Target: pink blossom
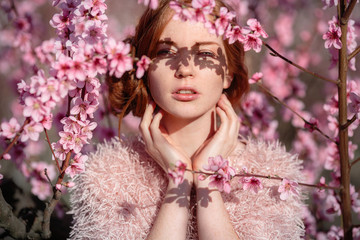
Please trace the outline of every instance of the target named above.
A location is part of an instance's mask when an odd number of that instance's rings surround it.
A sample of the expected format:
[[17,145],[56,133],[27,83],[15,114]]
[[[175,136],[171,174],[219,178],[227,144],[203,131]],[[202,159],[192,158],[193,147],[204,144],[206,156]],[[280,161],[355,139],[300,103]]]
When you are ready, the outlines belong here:
[[208,161],[208,165],[204,166],[203,165],[204,170],[211,171],[215,173],[210,176],[210,180],[209,187],[217,187],[220,192],[225,191],[223,192],[229,193],[231,190],[230,182],[231,178],[235,175],[235,170],[231,167],[229,166],[229,162],[225,159],[221,158],[223,157],[219,155],[215,157],[209,157]]
[[341,49],[342,45],[342,44],[340,40],[341,34],[341,28],[334,23],[332,21],[329,25],[329,30],[323,36],[324,41],[325,39],[325,48],[329,48],[332,46],[337,49]]
[[173,17],[174,20],[181,20],[183,21],[192,20],[194,17],[191,11],[187,7],[183,7],[181,3],[177,1],[170,1],[169,6],[169,7],[175,11],[175,13]]
[[[70,72],[72,67],[71,65],[72,61],[71,58],[68,57],[62,54],[58,57],[58,60],[53,63],[53,69],[56,70],[56,75],[58,79],[60,79],[65,76],[65,77],[68,76],[69,72]],[[73,72],[74,74],[74,69]]]
[[50,130],[52,125],[53,119],[53,115],[51,112],[49,115],[45,115],[43,119],[40,123],[42,124],[45,129]]
[[250,51],[248,50],[254,49],[255,53],[256,51],[257,53],[261,51],[262,41],[257,35],[249,33],[249,34],[246,35],[243,43],[244,45],[244,50],[246,51]]
[[54,102],[59,102],[61,98],[60,99],[61,96],[59,91],[59,87],[60,85],[58,80],[52,77],[51,77],[47,79],[45,84],[39,87],[37,93],[40,97],[41,95],[40,99],[42,102],[46,102],[50,100],[50,99],[56,101]]
[[209,157],[208,160],[208,165],[203,166],[204,170],[210,171],[212,172],[216,172],[224,167],[228,164],[228,162],[225,158],[224,160],[221,155],[219,155],[215,157]]
[[85,169],[85,162],[87,161],[88,157],[88,156],[77,153],[79,154],[76,154],[71,162],[70,166],[65,170],[65,173],[70,175],[69,176],[72,178],[77,174],[78,174],[84,171]]
[[237,41],[242,42],[246,41],[245,40],[245,38],[242,32],[242,29],[238,26],[231,27],[233,26],[229,25],[224,36],[226,37],[224,38],[228,38],[229,44],[232,44]]
[[72,150],[74,145],[74,134],[70,132],[68,132],[60,131],[59,134],[60,138],[59,142],[62,146],[64,150]]
[[11,118],[9,122],[5,122],[1,123],[1,129],[0,136],[2,136],[6,138],[11,139],[15,137],[17,133],[20,129],[20,125],[14,117],[12,118]]
[[114,75],[118,78],[119,78],[127,71],[131,70],[133,67],[132,58],[128,55],[130,51],[130,45],[123,42],[120,42],[116,43],[114,39],[110,38],[107,43],[106,47],[105,47],[108,54],[107,58],[109,62],[110,74],[110,75]]
[[83,121],[79,120],[75,117],[73,116],[69,116],[71,117],[65,117],[60,121],[63,125],[64,123],[64,130],[65,132],[80,133],[81,128],[85,126],[85,123]]
[[148,68],[150,63],[151,63],[151,59],[144,55],[145,56],[142,56],[140,60],[135,64],[137,65],[136,76],[139,80],[140,79],[142,78],[145,72]]
[[[65,160],[66,158],[66,156],[69,151],[70,150],[65,150],[60,142],[56,142],[51,144],[54,151],[55,156],[57,158],[61,161]],[[54,157],[54,156],[52,156],[53,160],[55,160]]]
[[82,34],[82,38],[89,44],[94,44],[106,38],[106,33],[104,32],[106,29],[106,24],[105,24],[100,21],[90,20],[92,21],[87,21],[85,24],[85,29],[83,33]]
[[145,6],[148,6],[152,9],[156,9],[158,6],[159,5],[158,0],[138,0],[139,5],[140,3],[144,3]]
[[184,180],[184,176],[186,169],[186,164],[179,160],[175,163],[175,167],[173,170],[169,168],[168,170],[168,174],[171,180],[175,182],[173,183],[177,186],[183,182]]
[[261,81],[263,77],[263,73],[259,72],[256,72],[256,74],[255,72],[249,80],[249,83],[252,84],[254,84]]
[[107,6],[104,2],[106,1],[104,0],[84,0],[82,3],[85,9],[90,10],[92,11],[90,13],[94,16],[98,15],[99,14],[103,14],[107,8]]
[[263,187],[260,180],[258,178],[254,177],[244,177],[239,181],[241,182],[243,186],[243,190],[250,190],[256,193],[261,189],[263,189]]
[[325,5],[324,8],[335,6],[339,5],[338,4],[338,0],[322,0],[323,4]]
[[88,101],[85,101],[80,98],[82,97],[77,97],[76,99],[75,97],[72,101],[74,105],[70,112],[72,115],[76,115],[79,114],[80,116],[80,120],[84,121],[86,120],[88,115],[90,116],[88,117],[93,117],[93,113],[96,111],[97,107],[97,106]]
[[213,0],[193,0],[192,3],[191,3],[194,10],[194,17],[197,22],[206,22],[206,15],[211,14],[215,5],[215,1]]
[[88,139],[92,139],[93,136],[92,131],[97,127],[97,123],[95,122],[91,122],[87,120],[85,123],[85,126],[81,128],[81,135],[83,135],[87,137]]
[[50,112],[49,108],[46,107],[43,102],[40,101],[40,100],[30,96],[25,99],[25,107],[23,111],[23,115],[26,117],[31,117],[35,122],[39,122],[45,117],[43,116],[47,114]]
[[280,198],[281,200],[285,200],[288,198],[293,195],[295,196],[299,194],[298,189],[298,183],[294,181],[284,178],[281,183],[281,184],[278,189],[278,192],[282,194],[280,194]]
[[19,139],[23,142],[28,141],[26,140],[30,139],[34,141],[37,141],[39,137],[39,135],[44,129],[41,123],[32,122],[28,124],[24,127],[24,130],[21,135],[21,139]]
[[247,23],[250,29],[255,35],[262,36],[263,38],[267,38],[268,36],[268,35],[264,30],[261,25],[257,20],[258,19],[252,18],[250,19],[248,19]]
[[3,159],[8,160],[12,159],[11,158],[11,155],[8,153],[7,153],[3,155]]
[[77,79],[81,81],[85,81],[86,77],[86,70],[85,57],[83,54],[79,53],[79,54],[74,55],[73,59],[70,63],[70,67],[67,72],[67,75],[70,80],[72,80]]
[[236,16],[234,12],[229,11],[226,7],[221,7],[220,10],[220,16],[215,21],[215,28],[216,26],[217,35],[223,35],[228,27],[229,24],[235,17]]

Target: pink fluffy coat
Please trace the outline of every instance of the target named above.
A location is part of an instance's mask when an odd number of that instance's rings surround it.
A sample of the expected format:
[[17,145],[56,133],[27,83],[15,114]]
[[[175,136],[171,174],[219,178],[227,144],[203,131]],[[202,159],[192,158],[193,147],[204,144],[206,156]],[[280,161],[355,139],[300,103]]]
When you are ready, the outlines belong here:
[[[72,212],[74,219],[70,239],[145,239],[149,232],[162,202],[167,183],[167,178],[164,172],[147,154],[144,149],[144,145],[140,139],[131,140],[115,140],[99,145],[96,153],[91,154],[86,164],[86,171],[75,178],[76,185],[71,192]],[[234,228],[241,239],[267,240],[272,239],[300,239],[304,232],[304,227],[301,217],[304,196],[290,198],[285,201],[281,200],[277,191],[280,181],[267,179],[261,179],[264,188],[257,193],[242,190],[239,179],[235,177],[232,181],[232,190],[230,194],[223,193],[224,201]],[[244,165],[253,173],[265,175],[277,175],[301,182],[301,162],[297,157],[286,152],[285,148],[278,143],[266,143],[262,141],[247,140],[245,148],[240,145],[229,158],[231,164],[239,173]],[[196,219],[194,215],[197,204],[193,203],[190,210],[191,218],[189,219],[187,239],[197,239]],[[182,199],[174,199],[180,202]]]

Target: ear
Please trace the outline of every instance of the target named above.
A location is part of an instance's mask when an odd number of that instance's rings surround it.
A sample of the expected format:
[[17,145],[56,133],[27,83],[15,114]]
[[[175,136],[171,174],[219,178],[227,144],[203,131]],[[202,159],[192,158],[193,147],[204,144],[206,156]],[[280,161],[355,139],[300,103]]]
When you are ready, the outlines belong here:
[[233,74],[226,74],[225,78],[223,82],[223,89],[225,89],[229,88],[232,82],[233,78]]

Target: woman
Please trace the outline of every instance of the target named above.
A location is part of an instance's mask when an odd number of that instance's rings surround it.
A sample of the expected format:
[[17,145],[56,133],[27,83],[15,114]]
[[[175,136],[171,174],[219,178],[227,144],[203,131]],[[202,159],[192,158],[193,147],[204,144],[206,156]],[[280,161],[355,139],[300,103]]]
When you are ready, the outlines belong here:
[[[109,81],[110,97],[113,108],[127,113],[131,111],[136,115],[143,117],[139,128],[143,138],[118,140],[99,146],[98,152],[91,156],[87,164],[87,170],[76,179],[77,184],[72,193],[74,224],[71,235],[73,239],[224,239],[299,239],[303,232],[303,225],[301,221],[301,200],[295,197],[281,202],[276,186],[280,184],[273,180],[264,180],[262,189],[257,193],[242,190],[238,181],[233,179],[231,185],[233,190],[229,194],[220,192],[217,188],[209,187],[209,177],[201,182],[196,171],[204,171],[210,157],[221,156],[229,159],[231,165],[239,172],[245,166],[253,173],[268,175],[277,175],[295,180],[300,180],[300,161],[288,154],[277,144],[267,144],[250,140],[242,142],[238,140],[239,121],[232,105],[236,106],[244,92],[248,90],[247,73],[243,57],[243,48],[240,43],[228,44],[222,37],[209,33],[202,23],[173,19],[174,11],[169,8],[169,1],[163,0],[156,10],[147,10],[140,20],[133,42],[138,59],[144,54],[151,58],[152,62],[146,76],[139,81],[126,74],[120,81],[115,79]],[[175,165],[179,160],[186,164],[190,171],[185,171],[184,180],[179,186],[168,180],[167,170]],[[219,8],[225,5],[219,0],[213,13],[219,14]],[[130,97],[134,99],[127,109],[126,103]]]

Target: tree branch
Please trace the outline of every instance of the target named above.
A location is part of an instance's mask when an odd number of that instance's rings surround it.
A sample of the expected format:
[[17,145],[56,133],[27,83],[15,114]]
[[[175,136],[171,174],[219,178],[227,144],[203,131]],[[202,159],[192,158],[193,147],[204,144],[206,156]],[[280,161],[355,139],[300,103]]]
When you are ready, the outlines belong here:
[[350,166],[352,168],[356,163],[360,161],[360,156],[359,158],[353,161]]
[[327,78],[314,72],[312,72],[297,64],[288,59],[280,54],[269,45],[267,43],[263,42],[266,47],[276,56],[279,57],[288,63],[305,72],[314,76],[318,78],[332,83],[337,84],[337,81],[336,81],[332,79]]
[[360,46],[359,46],[350,54],[349,55],[347,59],[349,61],[354,57],[360,52]]
[[4,228],[7,232],[8,231],[10,235],[16,239],[24,239],[26,236],[26,227],[25,222],[19,219],[14,215],[12,211],[12,207],[7,203],[3,196],[1,189],[0,190],[0,227]]
[[[264,175],[245,173],[241,173],[243,174],[235,174],[234,177],[254,177],[268,179],[277,180],[282,181],[284,178],[277,176]],[[298,185],[309,187],[324,189],[340,190],[342,188],[336,187],[334,187],[326,185],[319,185],[297,182]],[[201,174],[209,176],[214,175],[214,172],[211,173],[209,172],[196,171],[194,170],[187,169],[185,170],[194,173]]]
[[345,13],[343,15],[340,20],[341,20],[342,25],[343,24],[347,24],[347,23],[354,8],[357,2],[357,0],[351,0],[351,1],[346,9]]
[[312,125],[314,130],[315,130],[330,141],[334,142],[337,146],[338,145],[337,141],[331,138],[322,131],[316,126],[315,126],[306,120],[298,113],[289,106],[284,102],[282,101],[261,84],[257,83],[256,85],[258,86],[269,95],[279,103],[288,109],[301,119],[307,124]]

